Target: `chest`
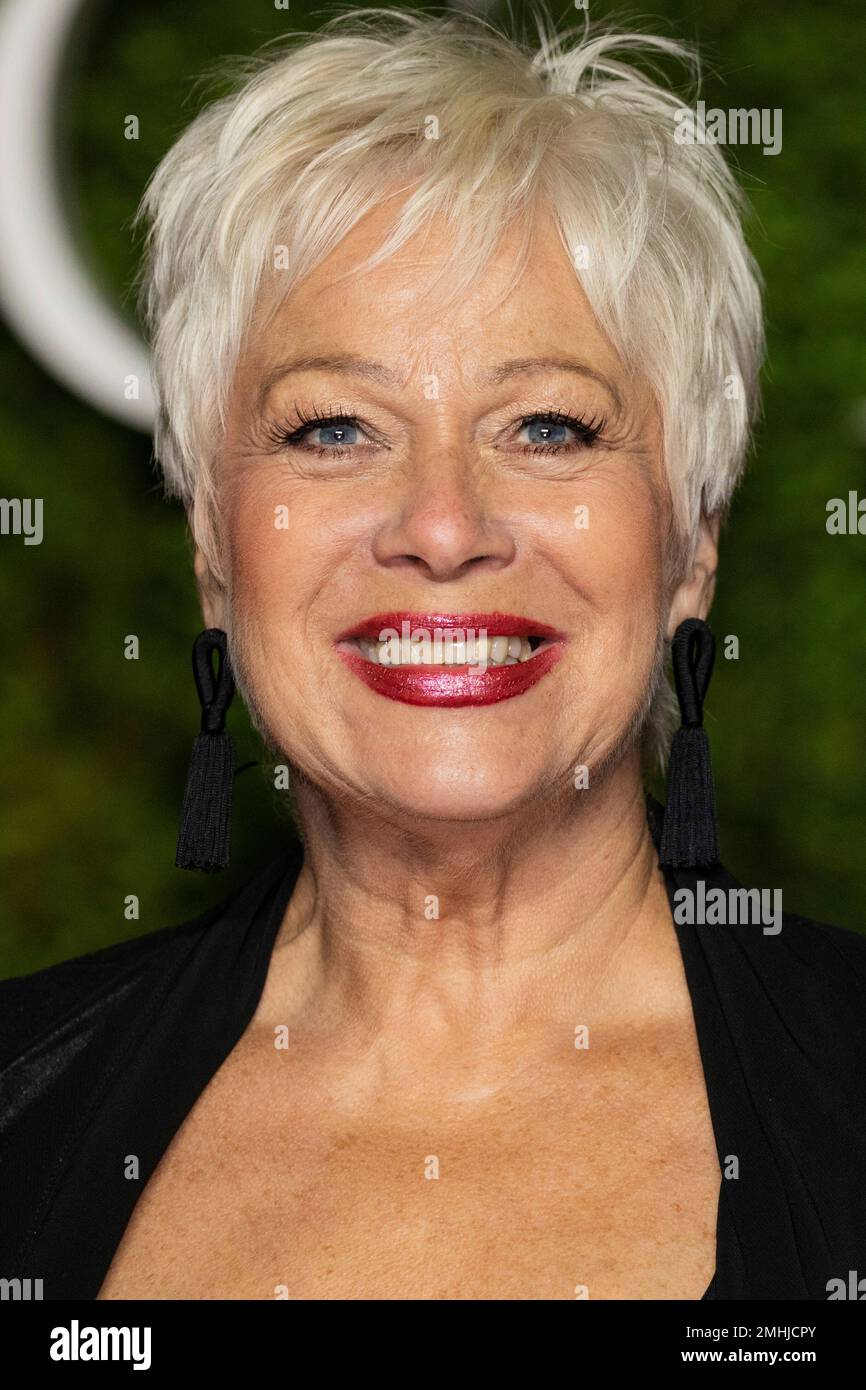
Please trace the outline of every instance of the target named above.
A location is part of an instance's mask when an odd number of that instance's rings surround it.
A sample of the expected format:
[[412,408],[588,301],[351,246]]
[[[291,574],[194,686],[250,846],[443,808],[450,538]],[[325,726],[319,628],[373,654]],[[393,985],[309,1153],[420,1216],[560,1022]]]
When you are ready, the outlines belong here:
[[316,1067],[285,1068],[277,1079],[248,1045],[237,1048],[198,1100],[141,1194],[100,1293],[99,1298],[179,1298],[435,1300],[701,1298],[715,1267],[715,1228],[720,1177],[700,1061],[686,1036],[675,1044],[610,1050],[595,1061],[574,1057],[562,1068],[540,1054],[494,1094],[443,1104],[420,1093],[364,1095],[349,1108]]

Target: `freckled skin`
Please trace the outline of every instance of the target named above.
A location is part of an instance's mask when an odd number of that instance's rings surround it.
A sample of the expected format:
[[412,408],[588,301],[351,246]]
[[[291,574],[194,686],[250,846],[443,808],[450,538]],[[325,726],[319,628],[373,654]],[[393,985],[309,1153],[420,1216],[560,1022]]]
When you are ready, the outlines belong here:
[[[719,1173],[691,1007],[667,900],[646,827],[638,746],[623,739],[645,699],[661,632],[708,610],[714,581],[716,527],[704,524],[693,570],[667,590],[664,546],[669,514],[658,412],[646,385],[628,373],[593,316],[550,219],[541,219],[528,273],[500,305],[517,241],[508,235],[487,275],[456,306],[423,296],[449,255],[448,230],[437,225],[372,273],[339,279],[384,239],[396,209],[383,202],[250,338],[238,364],[217,478],[227,590],[196,556],[205,620],[230,629],[239,677],[274,745],[290,760],[309,849],[251,1026],[194,1106],[140,1200],[100,1297],[269,1298],[283,1285],[291,1298],[565,1298],[586,1284],[591,1298],[700,1298],[713,1272]],[[382,698],[336,656],[336,636],[371,613],[394,611],[530,613],[568,636],[560,661],[524,694],[481,708],[426,708]],[[297,409],[350,415],[364,428],[344,457],[324,457],[274,441],[295,429]],[[527,453],[522,417],[547,410],[605,424],[595,444],[560,455]],[[397,386],[316,368],[275,379],[278,367],[302,353],[374,357],[401,377]],[[485,385],[486,373],[507,360],[553,355],[582,362],[585,373],[546,368]],[[289,1026],[289,1050],[274,1050],[274,1028]],[[576,766],[589,768],[589,786],[575,790]],[[588,507],[589,527],[575,527],[575,507]],[[579,1027],[589,1027],[589,1048],[574,1047]]]
[[[378,244],[386,222],[377,217],[304,284],[252,346],[239,373],[224,456],[222,506],[231,553],[234,624],[253,629],[244,645],[245,669],[277,744],[287,744],[311,774],[336,790],[346,783],[393,804],[405,815],[486,815],[568,775],[572,762],[609,753],[641,698],[651,671],[661,604],[663,479],[655,414],[647,391],[634,388],[596,323],[553,230],[545,226],[531,272],[500,308],[495,307],[511,269],[507,252],[473,293],[448,313],[416,302],[447,252],[433,237],[363,278],[334,281]],[[432,732],[428,715],[389,709],[333,665],[332,641],[347,619],[389,606],[459,608],[470,595],[475,608],[534,613],[571,634],[558,688],[508,703],[484,720],[471,711],[438,712]],[[294,375],[271,388],[266,421],[289,420],[295,402],[307,408],[340,405],[361,415],[387,447],[357,447],[351,464],[267,452],[266,428],[250,417],[260,381],[278,364],[301,351],[311,355],[336,349],[378,359],[410,375],[402,392],[317,371]],[[558,458],[522,455],[512,441],[520,415],[546,406],[590,419],[607,417],[609,445]],[[552,352],[585,362],[620,393],[623,410],[597,381],[562,372],[540,372],[482,390],[474,382],[489,365]],[[503,768],[502,751],[523,738],[520,775]],[[472,761],[473,777],[453,779],[453,761]],[[575,506],[589,507],[590,526],[575,528]],[[273,527],[274,507],[287,507],[287,530]],[[439,399],[424,398],[430,374],[435,374]],[[384,768],[381,743],[385,718],[390,756]],[[323,692],[327,692],[329,719],[319,717]]]

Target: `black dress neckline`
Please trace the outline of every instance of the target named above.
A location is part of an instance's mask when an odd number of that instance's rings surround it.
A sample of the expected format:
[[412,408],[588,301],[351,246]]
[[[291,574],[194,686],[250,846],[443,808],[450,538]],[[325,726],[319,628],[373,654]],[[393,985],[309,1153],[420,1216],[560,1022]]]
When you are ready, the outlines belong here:
[[[239,1041],[258,1007],[282,918],[303,862],[303,847],[295,842],[236,896],[189,923],[148,934],[0,985],[0,1173],[5,1209],[0,1255],[6,1276],[42,1279],[46,1299],[96,1299],[144,1186],[206,1086]],[[827,1298],[828,1280],[866,1269],[866,1207],[859,1180],[866,1166],[866,1026],[866,939],[852,932],[785,913],[781,935],[765,935],[759,926],[678,923],[674,896],[699,884],[743,892],[726,868],[664,872],[691,1004],[722,1177],[716,1221],[716,1270],[704,1299]],[[649,802],[647,814],[657,844],[657,804]],[[132,1181],[126,1167],[131,1155],[139,1165]]]
[[[255,915],[261,926],[255,954],[255,963],[249,987],[238,997],[242,1007],[237,1017],[236,1036],[213,1072],[211,1077],[237,1044],[254,1014],[263,990],[276,938],[303,862],[303,848],[300,842],[293,842],[287,851],[270,866],[269,876],[273,879],[271,890]],[[700,1031],[703,1021],[695,1002],[695,993],[690,975],[690,953],[684,949],[680,932],[675,923],[693,1010],[696,1031],[703,1065],[705,1053]],[[714,1095],[704,1066],[704,1081],[721,1160],[721,1126],[717,1121],[722,1112],[719,1096]],[[657,846],[660,807],[647,797],[648,820]],[[105,1277],[131,1217],[136,1201],[130,1206],[116,1246],[103,1272]],[[717,1277],[715,1271],[700,1301],[716,1298]],[[664,870],[671,907],[677,884],[670,871]],[[210,1078],[210,1075],[190,1102],[186,1113],[190,1112]],[[186,1115],[164,1142],[166,1148],[185,1119]],[[719,1219],[717,1210],[715,1242],[718,1262]]]

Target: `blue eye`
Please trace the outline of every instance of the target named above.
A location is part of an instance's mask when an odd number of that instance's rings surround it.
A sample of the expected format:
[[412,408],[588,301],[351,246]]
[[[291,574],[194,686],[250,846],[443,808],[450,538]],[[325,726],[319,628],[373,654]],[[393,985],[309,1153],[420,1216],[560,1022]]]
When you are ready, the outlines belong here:
[[[578,418],[556,411],[532,414],[523,418],[520,429],[529,431],[529,438],[526,447],[533,453],[558,453],[591,446],[599,437],[604,427],[604,420]],[[572,437],[568,437],[569,430]]]
[[543,419],[535,419],[526,427],[529,431],[529,442],[536,444],[552,444],[565,442],[565,425],[558,423],[551,423]]
[[336,423],[319,426],[310,433],[320,435],[318,442],[322,447],[337,446],[351,446],[357,442],[357,427],[351,423]]
[[271,432],[274,443],[280,448],[287,447],[301,448],[322,456],[341,456],[344,449],[354,448],[359,442],[362,431],[354,419],[337,411],[330,411],[326,414],[320,414],[317,410],[307,414],[296,407],[295,411],[300,423],[295,429],[289,430],[282,426],[275,426]]
[[[355,448],[366,434],[354,418],[334,410],[322,415],[316,410],[307,415],[295,406],[296,414],[301,423],[293,431],[277,425],[272,432],[276,447],[302,448],[321,456],[341,457],[344,450]],[[534,454],[560,454],[591,447],[599,437],[605,425],[604,419],[583,419],[557,411],[546,411],[524,416],[519,425],[519,431],[529,430],[529,439],[523,446],[525,451]]]

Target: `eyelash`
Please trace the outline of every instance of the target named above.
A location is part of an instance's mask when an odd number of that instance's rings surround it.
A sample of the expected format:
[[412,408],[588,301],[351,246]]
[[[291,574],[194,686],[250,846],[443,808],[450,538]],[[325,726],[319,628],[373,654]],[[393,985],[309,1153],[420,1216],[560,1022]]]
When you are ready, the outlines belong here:
[[[314,429],[345,425],[360,427],[357,418],[339,411],[321,413],[315,408],[307,413],[295,404],[294,413],[300,424],[290,430],[284,426],[275,425],[269,433],[274,446],[278,448],[300,448],[320,456],[339,458],[358,446],[324,446],[305,443],[305,439]],[[555,455],[592,447],[601,436],[606,424],[604,417],[576,417],[560,411],[540,411],[523,416],[519,423],[519,430],[540,422],[569,427],[578,438],[570,443],[548,444],[524,444],[523,449],[525,453],[536,455]]]

